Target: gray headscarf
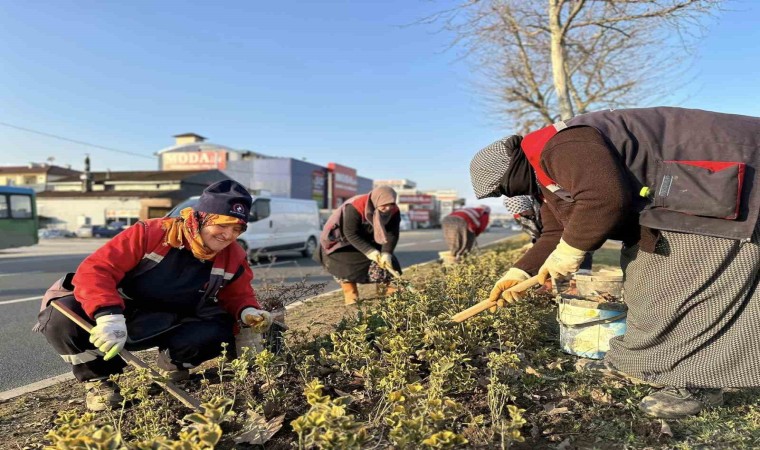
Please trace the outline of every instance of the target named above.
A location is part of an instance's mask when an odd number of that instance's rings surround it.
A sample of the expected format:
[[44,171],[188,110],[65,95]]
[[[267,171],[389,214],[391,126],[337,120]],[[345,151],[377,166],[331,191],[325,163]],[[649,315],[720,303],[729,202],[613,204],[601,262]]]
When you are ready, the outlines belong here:
[[[379,244],[384,244],[388,241],[385,226],[390,220],[394,214],[398,213],[398,209],[396,205],[397,197],[397,193],[390,186],[379,186],[370,192],[366,207],[364,219],[373,224],[374,241]],[[381,213],[376,207],[385,205],[393,203],[395,207],[385,213]]]

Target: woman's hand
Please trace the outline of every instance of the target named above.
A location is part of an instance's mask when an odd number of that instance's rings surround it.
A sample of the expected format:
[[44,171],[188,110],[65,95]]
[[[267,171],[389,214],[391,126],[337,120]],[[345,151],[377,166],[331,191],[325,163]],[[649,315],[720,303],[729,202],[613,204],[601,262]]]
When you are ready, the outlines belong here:
[[508,291],[508,289],[530,278],[530,275],[522,270],[514,267],[509,269],[505,275],[495,283],[489,296],[489,301],[495,302],[497,304],[490,311],[495,313],[496,307],[503,307],[505,303],[512,303],[522,298],[522,292],[514,292]]
[[241,313],[241,320],[245,325],[250,327],[254,332],[261,333],[266,332],[271,325],[273,320],[270,312],[250,307],[246,307]]
[[559,243],[553,252],[549,256],[539,270],[540,283],[544,283],[549,277],[554,278],[559,278],[566,277],[573,273],[578,271],[585,257],[587,252],[582,250],[576,249],[568,244],[561,238]]
[[385,252],[381,254],[378,262],[378,266],[382,269],[389,271],[394,271],[392,259],[392,255],[393,254]]
[[96,319],[96,325],[91,329],[89,341],[95,345],[95,347],[105,354],[104,360],[109,360],[116,356],[123,348],[127,339],[127,329],[124,314],[113,314],[101,316]]

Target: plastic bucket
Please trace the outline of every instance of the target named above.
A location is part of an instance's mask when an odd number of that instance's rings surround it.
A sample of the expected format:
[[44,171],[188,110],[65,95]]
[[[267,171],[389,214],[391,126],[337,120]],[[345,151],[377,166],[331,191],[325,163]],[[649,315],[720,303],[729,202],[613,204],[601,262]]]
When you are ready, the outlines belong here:
[[579,296],[588,297],[603,294],[608,294],[620,299],[623,295],[623,284],[624,278],[622,273],[607,273],[597,272],[588,275],[580,274],[575,274],[575,281]]
[[600,303],[569,296],[561,296],[559,304],[557,318],[560,330],[560,344],[563,351],[570,354],[588,358],[601,359],[609,349],[609,341],[612,337],[623,335],[626,329],[625,320],[628,308],[622,303]]

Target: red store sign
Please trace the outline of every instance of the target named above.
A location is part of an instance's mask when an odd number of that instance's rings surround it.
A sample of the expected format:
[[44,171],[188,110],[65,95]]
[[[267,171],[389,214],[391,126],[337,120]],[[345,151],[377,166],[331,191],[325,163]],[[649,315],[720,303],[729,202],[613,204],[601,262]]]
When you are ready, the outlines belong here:
[[344,200],[357,195],[358,181],[355,169],[334,163],[329,163],[328,168],[332,175],[331,179],[333,200],[334,204],[333,207],[337,207],[341,203],[337,200],[340,198],[345,199]]
[[162,155],[162,170],[193,170],[216,169],[226,169],[226,151],[199,151],[197,152],[167,152]]

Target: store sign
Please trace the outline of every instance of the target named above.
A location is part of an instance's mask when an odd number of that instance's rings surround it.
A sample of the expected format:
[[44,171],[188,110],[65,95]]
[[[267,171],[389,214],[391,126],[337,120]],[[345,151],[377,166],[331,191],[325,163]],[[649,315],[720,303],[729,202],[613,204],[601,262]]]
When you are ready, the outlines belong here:
[[162,166],[163,170],[183,170],[226,169],[227,151],[200,151],[198,152],[167,152],[162,155]]
[[430,211],[426,210],[409,210],[408,213],[409,217],[412,222],[426,222],[430,221]]
[[[332,174],[332,184],[333,202],[338,203],[336,200],[340,198],[347,199],[356,195],[357,194],[358,182],[355,169],[337,164],[329,162],[328,167]],[[333,205],[335,208],[337,205]]]
[[399,195],[398,199],[398,203],[410,204],[417,205],[433,206],[433,196],[424,194],[420,195]]

